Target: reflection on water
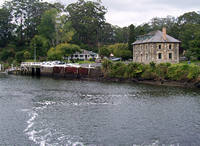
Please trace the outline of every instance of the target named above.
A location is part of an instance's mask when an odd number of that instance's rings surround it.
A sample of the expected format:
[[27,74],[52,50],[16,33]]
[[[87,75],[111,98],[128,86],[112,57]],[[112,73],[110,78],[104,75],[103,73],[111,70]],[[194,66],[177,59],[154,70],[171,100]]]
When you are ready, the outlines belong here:
[[200,91],[196,89],[189,89],[170,87],[161,87],[149,85],[128,84],[118,83],[105,83],[81,81],[57,80],[46,78],[37,78],[14,76],[9,76],[5,77],[0,77],[0,145],[74,145],[72,144],[81,145],[134,145],[168,145],[172,144],[178,146],[199,145],[200,137]]

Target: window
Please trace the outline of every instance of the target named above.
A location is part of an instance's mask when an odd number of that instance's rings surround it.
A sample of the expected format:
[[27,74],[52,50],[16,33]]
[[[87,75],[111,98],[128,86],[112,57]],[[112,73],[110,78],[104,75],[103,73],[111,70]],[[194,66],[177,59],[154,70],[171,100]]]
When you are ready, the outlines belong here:
[[148,54],[146,54],[146,60],[148,60]]
[[161,49],[161,45],[159,45],[159,49]]
[[78,56],[79,55],[75,55],[76,59]]
[[172,59],[172,53],[169,53],[169,59]]
[[173,46],[169,45],[169,49],[173,48],[171,47]]
[[83,56],[84,55],[80,55],[81,59]]
[[158,53],[158,59],[162,59],[162,53]]

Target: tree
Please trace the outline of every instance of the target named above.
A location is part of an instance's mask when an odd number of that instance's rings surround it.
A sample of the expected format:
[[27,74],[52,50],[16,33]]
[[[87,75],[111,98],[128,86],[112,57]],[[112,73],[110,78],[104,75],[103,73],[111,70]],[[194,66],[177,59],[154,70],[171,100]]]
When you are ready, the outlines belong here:
[[35,36],[31,41],[30,45],[31,51],[31,55],[33,59],[34,57],[34,49],[36,49],[36,56],[37,58],[42,57],[46,57],[47,54],[46,54],[49,48],[49,41],[45,38],[43,36],[35,35]]
[[104,46],[99,49],[99,54],[100,56],[104,56],[109,57],[110,56],[110,52],[108,48],[106,47],[108,46]]
[[197,13],[193,11],[194,12],[189,12],[182,15],[178,17],[178,22],[180,25],[187,24],[200,24],[200,14]]
[[109,51],[110,49],[110,52],[114,54],[115,57],[120,57],[124,60],[126,60],[132,58],[132,53],[128,48],[128,44],[122,43],[117,43],[113,45],[109,45],[108,48]]
[[191,60],[200,60],[200,29],[199,31],[195,33],[195,39],[190,41],[189,42],[189,48],[186,53],[187,58]]
[[56,18],[58,13],[56,9],[51,9],[47,11],[43,14],[40,25],[38,26],[38,30],[40,35],[48,40],[49,40],[50,44],[50,46],[55,46],[56,44]]
[[49,59],[52,60],[57,60],[55,59],[62,60],[63,58],[64,57],[69,57],[73,54],[78,51],[81,51],[80,47],[74,44],[70,44],[64,43],[65,44],[60,44],[55,47],[57,48],[51,48],[48,52],[47,54]]
[[66,15],[63,15],[58,19],[60,23],[57,23],[56,26],[56,37],[57,43],[55,44],[64,43],[69,43],[73,39],[75,32],[74,28],[72,26],[71,22],[67,20]]
[[108,23],[104,23],[102,26],[102,28],[99,35],[99,42],[100,42],[105,45],[106,44],[110,44],[115,43],[114,32],[114,28],[113,30],[114,26],[112,26],[112,25]]
[[114,29],[114,33],[115,43],[128,43],[129,33],[129,28],[127,27],[119,28],[121,27],[116,26],[112,29]]
[[16,53],[15,58],[17,61],[17,62],[21,62],[24,61],[24,51],[20,51]]
[[132,53],[133,49],[132,42],[133,44],[136,40],[135,29],[135,27],[132,23],[129,27],[129,39],[128,44],[129,50],[131,50]]
[[189,43],[190,41],[194,40],[196,36],[195,33],[200,31],[200,25],[196,24],[184,24],[184,26],[182,26],[181,31],[179,33],[180,37],[178,38],[182,41],[181,46],[186,50],[190,48]]
[[106,10],[104,6],[102,6],[100,1],[95,2],[91,1],[79,0],[77,1],[79,2],[73,3],[67,6],[66,11],[67,11],[69,15],[69,19],[72,23],[73,28],[75,29],[78,35],[78,39],[81,40],[82,43],[94,46],[97,46],[99,38],[99,32],[101,31],[102,27],[102,26],[105,22],[105,17]]
[[30,59],[31,57],[31,53],[27,51],[25,51],[24,54],[24,58],[26,59]]
[[7,8],[4,8],[0,9],[0,47],[5,47],[9,41],[10,39],[11,41],[12,36],[12,32],[14,28],[12,22],[11,24],[12,18],[12,14],[11,16],[10,10],[6,9]]

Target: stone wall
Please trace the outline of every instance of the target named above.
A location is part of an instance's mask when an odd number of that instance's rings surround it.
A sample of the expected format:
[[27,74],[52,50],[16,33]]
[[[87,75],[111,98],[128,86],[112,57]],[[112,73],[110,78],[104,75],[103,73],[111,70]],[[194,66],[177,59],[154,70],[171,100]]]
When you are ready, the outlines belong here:
[[158,63],[163,63],[167,62],[172,63],[179,63],[179,43],[147,43],[145,44],[138,44],[133,46],[133,62],[136,62],[143,63],[147,64],[153,61],[153,62]]

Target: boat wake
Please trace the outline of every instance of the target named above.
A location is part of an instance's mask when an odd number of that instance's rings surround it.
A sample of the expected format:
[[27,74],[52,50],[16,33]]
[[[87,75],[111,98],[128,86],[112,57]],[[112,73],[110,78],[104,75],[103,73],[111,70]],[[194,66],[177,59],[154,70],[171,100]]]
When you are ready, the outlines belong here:
[[68,135],[66,135],[49,126],[47,122],[49,121],[41,120],[40,117],[40,113],[42,113],[42,111],[48,108],[48,106],[55,104],[55,102],[46,101],[44,102],[37,102],[37,104],[42,105],[34,108],[31,110],[24,109],[21,111],[29,113],[28,114],[29,118],[26,122],[27,124],[26,130],[25,128],[24,133],[28,136],[29,140],[33,141],[36,145],[45,146],[50,146],[71,145],[77,144],[80,146],[84,145],[80,142],[79,142],[75,140],[79,138],[74,136]]

